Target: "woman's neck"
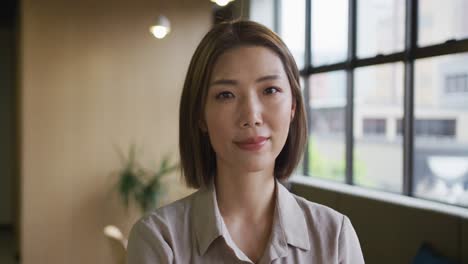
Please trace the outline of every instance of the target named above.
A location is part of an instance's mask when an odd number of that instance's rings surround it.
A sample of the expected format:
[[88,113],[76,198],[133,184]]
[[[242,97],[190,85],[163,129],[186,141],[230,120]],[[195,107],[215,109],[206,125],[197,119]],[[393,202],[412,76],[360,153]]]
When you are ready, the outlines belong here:
[[275,201],[275,179],[273,175],[273,169],[250,173],[245,173],[228,168],[218,168],[217,175],[215,179],[216,192],[219,209],[223,218],[235,221],[254,223],[260,223],[264,221],[269,221],[273,216]]

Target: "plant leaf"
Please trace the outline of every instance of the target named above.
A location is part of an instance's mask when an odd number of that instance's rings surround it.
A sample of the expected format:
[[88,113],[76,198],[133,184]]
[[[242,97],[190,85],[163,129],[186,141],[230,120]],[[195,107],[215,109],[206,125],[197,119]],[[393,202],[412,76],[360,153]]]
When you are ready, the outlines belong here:
[[132,170],[132,168],[128,167],[121,172],[118,186],[119,192],[126,208],[128,208],[131,194],[135,192],[139,187],[140,189],[142,184],[138,177]]

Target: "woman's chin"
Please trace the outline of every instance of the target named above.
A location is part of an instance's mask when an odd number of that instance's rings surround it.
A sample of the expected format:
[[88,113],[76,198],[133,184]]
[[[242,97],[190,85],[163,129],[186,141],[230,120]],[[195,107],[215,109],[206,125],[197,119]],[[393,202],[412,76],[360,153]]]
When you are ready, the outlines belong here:
[[245,160],[239,163],[239,168],[247,173],[253,173],[265,171],[273,171],[274,165],[274,161],[272,162],[268,160],[248,159],[250,160]]

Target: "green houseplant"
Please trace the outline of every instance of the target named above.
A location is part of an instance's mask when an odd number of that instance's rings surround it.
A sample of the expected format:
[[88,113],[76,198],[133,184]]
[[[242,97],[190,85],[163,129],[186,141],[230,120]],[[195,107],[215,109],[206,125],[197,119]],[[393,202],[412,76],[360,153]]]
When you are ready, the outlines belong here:
[[120,156],[122,160],[123,166],[118,172],[118,177],[117,188],[119,195],[127,209],[132,202],[136,203],[142,212],[143,214],[155,208],[162,194],[163,190],[161,183],[162,177],[170,173],[179,167],[178,164],[171,164],[170,161],[169,155],[164,156],[161,161],[158,170],[154,170],[146,169],[137,162],[137,157],[135,147],[135,145],[132,145],[129,150],[128,155],[125,157],[121,151]]

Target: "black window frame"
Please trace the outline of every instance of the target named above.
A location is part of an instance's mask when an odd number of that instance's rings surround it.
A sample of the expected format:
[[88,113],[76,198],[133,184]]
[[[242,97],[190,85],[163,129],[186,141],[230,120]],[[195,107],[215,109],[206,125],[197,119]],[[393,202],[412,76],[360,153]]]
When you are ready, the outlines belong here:
[[[358,58],[356,54],[357,24],[357,6],[358,0],[348,0],[348,53],[345,61],[328,65],[314,67],[311,63],[311,10],[312,0],[306,0],[305,14],[305,49],[304,68],[300,69],[301,77],[306,80],[314,74],[341,71],[346,71],[346,103],[345,130],[346,167],[345,184],[354,185],[353,172],[354,130],[354,74],[356,68],[402,62],[404,67],[403,132],[403,168],[402,195],[413,197],[414,165],[414,125],[415,121],[414,112],[414,80],[415,76],[414,65],[416,60],[433,57],[468,52],[468,38],[460,39],[449,39],[442,43],[419,47],[417,43],[418,39],[418,12],[419,0],[405,0],[405,39],[404,50],[388,54],[378,54],[374,57],[364,58]],[[311,117],[309,101],[309,82],[305,81],[304,86],[304,98],[309,124],[311,124]],[[306,150],[303,161],[303,174],[309,176],[308,152]],[[274,0],[275,21],[280,21],[280,0]],[[278,32],[282,31],[276,22],[274,29]]]

